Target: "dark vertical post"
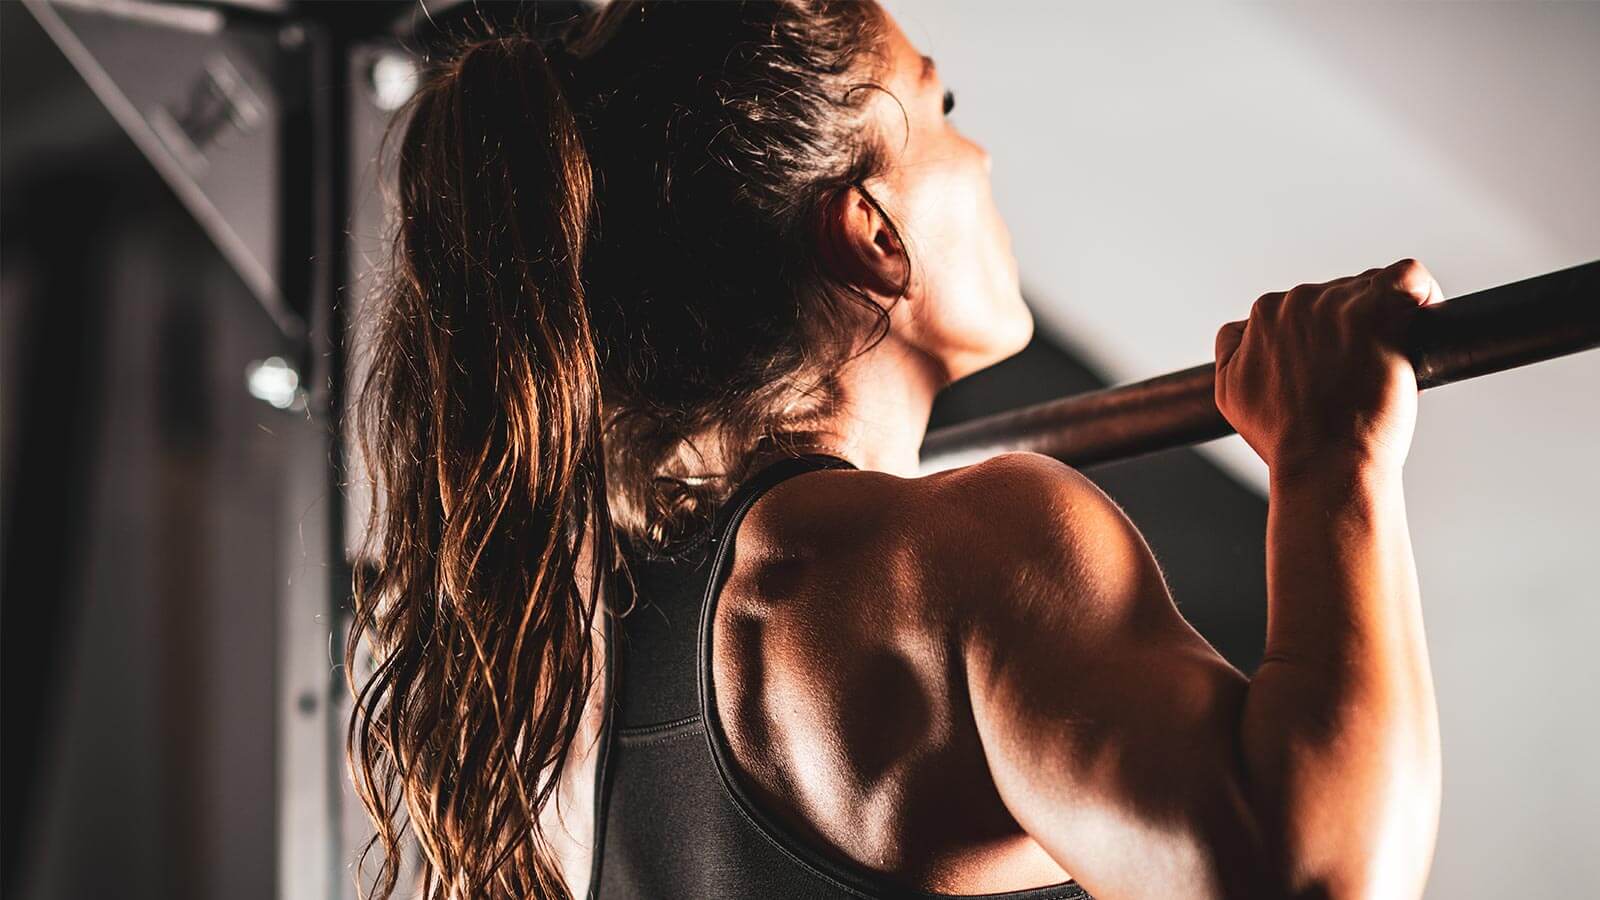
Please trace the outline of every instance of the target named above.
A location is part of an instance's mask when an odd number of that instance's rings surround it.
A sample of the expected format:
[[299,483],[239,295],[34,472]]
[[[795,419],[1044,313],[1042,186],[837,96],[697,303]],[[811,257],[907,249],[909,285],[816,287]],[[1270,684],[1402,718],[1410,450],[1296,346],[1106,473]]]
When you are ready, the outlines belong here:
[[327,787],[330,849],[329,899],[343,897],[349,880],[344,865],[341,817],[344,778],[343,729],[338,713],[345,688],[342,666],[337,665],[352,580],[345,545],[344,483],[347,471],[343,439],[345,379],[344,348],[347,276],[349,136],[348,65],[349,37],[335,21],[304,25],[310,36],[308,108],[312,152],[310,162],[314,277],[311,340],[312,409],[318,414],[326,445],[325,547],[327,594],[324,623],[330,634],[330,666],[321,705],[327,728]]
[[41,736],[54,734],[60,723],[58,698],[65,679],[59,657],[78,624],[86,565],[87,524],[93,507],[95,458],[105,429],[103,382],[108,355],[106,268],[100,256],[86,259],[80,248],[108,241],[107,206],[94,199],[115,193],[113,181],[68,170],[32,184],[13,188],[0,229],[6,244],[8,274],[6,303],[23,305],[15,324],[22,338],[12,371],[21,386],[5,422],[16,436],[10,448],[8,502],[0,548],[0,598],[3,602],[3,678],[7,736],[0,796],[3,830],[0,853],[0,895],[13,896],[27,867],[29,817],[34,814],[49,745]]

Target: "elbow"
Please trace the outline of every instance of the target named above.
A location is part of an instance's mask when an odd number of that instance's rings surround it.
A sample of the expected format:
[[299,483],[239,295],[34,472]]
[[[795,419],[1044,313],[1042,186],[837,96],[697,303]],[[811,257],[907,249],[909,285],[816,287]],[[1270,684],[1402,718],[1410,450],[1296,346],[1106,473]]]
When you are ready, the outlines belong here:
[[1402,701],[1410,698],[1371,693],[1331,705],[1335,713],[1308,720],[1302,715],[1282,714],[1255,719],[1240,750],[1245,771],[1241,782],[1263,855],[1272,895],[1295,898],[1420,897],[1425,887],[1437,835],[1441,772],[1437,725],[1430,706]]
[[1251,868],[1258,882],[1252,891],[1230,896],[1258,896],[1304,900],[1380,897],[1421,897],[1431,864],[1437,830],[1439,801],[1439,773],[1436,757],[1431,765],[1426,760],[1385,769],[1377,782],[1357,791],[1356,785],[1332,785],[1326,790],[1280,802],[1254,818],[1254,828],[1261,837],[1252,848],[1257,855]]
[[1423,753],[1383,771],[1386,777],[1362,791],[1334,785],[1314,796],[1282,790],[1269,802],[1243,778],[1235,782],[1227,803],[1213,803],[1205,824],[1192,823],[1190,832],[1202,840],[1193,850],[1201,859],[1192,871],[1203,872],[1204,887],[1192,895],[1222,898],[1266,898],[1270,900],[1335,900],[1376,897],[1421,897],[1425,889],[1437,832],[1440,785],[1437,756]]

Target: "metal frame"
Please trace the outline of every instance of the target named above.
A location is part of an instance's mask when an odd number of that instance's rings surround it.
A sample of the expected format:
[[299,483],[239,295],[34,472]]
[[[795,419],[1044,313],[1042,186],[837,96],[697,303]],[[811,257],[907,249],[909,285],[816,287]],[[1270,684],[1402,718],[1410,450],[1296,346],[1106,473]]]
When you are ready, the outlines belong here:
[[[278,160],[281,148],[274,145],[284,111],[290,112],[304,91],[291,85],[281,92],[270,81],[293,77],[292,32],[283,33],[254,16],[239,17],[211,7],[130,0],[91,2],[83,0],[23,0],[25,5],[146,158],[178,196],[254,294],[288,343],[299,346],[305,341],[305,314],[283,290],[282,276],[301,261],[281,254],[275,235],[233,208],[213,190],[243,172],[275,180],[284,173],[275,167],[262,173],[261,160]],[[160,41],[158,65],[114,51],[130,41]]]
[[[288,464],[281,509],[284,574],[277,629],[278,890],[283,897],[340,897],[352,892],[342,843],[343,754],[342,699],[345,691],[338,651],[351,580],[346,558],[342,423],[347,269],[349,94],[346,20],[358,6],[296,7],[274,2],[200,5],[134,0],[25,0],[28,9],[243,279],[271,320],[300,374],[306,418],[280,431]],[[265,181],[268,209],[250,205]]]

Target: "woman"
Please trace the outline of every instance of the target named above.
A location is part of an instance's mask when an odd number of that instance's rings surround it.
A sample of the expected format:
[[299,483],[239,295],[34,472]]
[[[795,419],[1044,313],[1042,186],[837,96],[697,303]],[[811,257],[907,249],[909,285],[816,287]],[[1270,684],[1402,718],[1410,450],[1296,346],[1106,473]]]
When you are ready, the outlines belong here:
[[399,152],[400,225],[363,399],[365,458],[376,479],[371,579],[360,585],[348,659],[367,635],[378,661],[350,724],[351,761],[385,858],[375,896],[393,890],[404,822],[419,842],[428,897],[619,896],[859,897],[1014,892],[1016,897],[1417,896],[1424,883],[1436,828],[1439,779],[1436,716],[1399,479],[1415,413],[1415,379],[1394,341],[1410,310],[1438,297],[1435,281],[1414,261],[1260,298],[1248,318],[1218,332],[1218,405],[1271,468],[1268,648],[1252,679],[1229,667],[1177,612],[1145,543],[1116,506],[1074,470],[1034,454],[1009,454],[960,470],[917,478],[917,452],[936,391],[1019,350],[1032,333],[1005,227],[989,196],[989,156],[945,119],[954,102],[934,67],[876,5],[833,2],[640,4],[618,1],[577,25],[562,47],[509,35],[475,42],[440,63],[413,102]]

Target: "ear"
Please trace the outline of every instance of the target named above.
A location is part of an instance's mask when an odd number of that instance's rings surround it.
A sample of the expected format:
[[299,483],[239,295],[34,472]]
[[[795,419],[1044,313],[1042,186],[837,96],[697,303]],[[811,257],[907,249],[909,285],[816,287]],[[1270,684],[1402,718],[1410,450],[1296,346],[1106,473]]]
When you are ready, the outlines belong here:
[[824,268],[836,277],[876,294],[888,297],[897,296],[903,283],[908,262],[904,248],[873,201],[857,187],[849,186],[838,191],[823,205],[818,222],[818,248]]

